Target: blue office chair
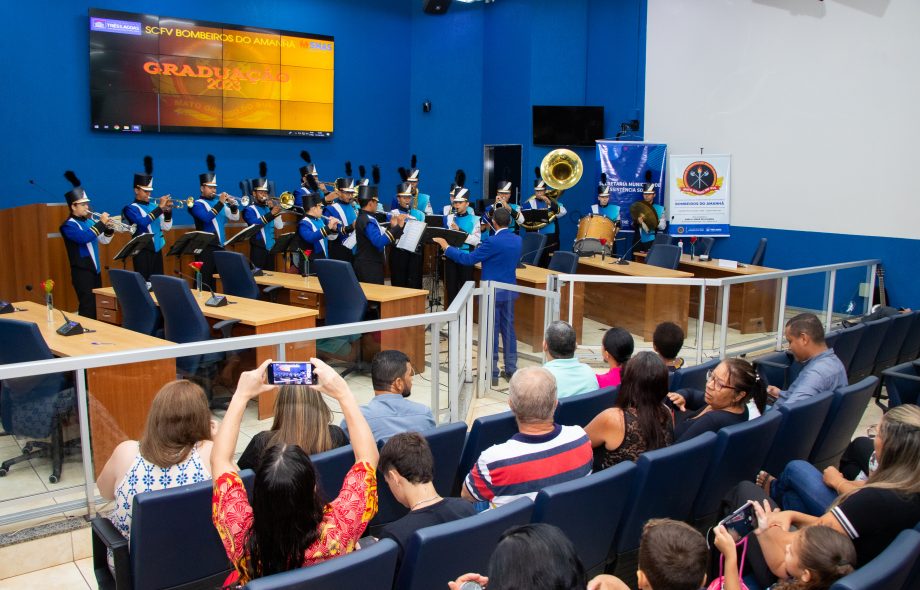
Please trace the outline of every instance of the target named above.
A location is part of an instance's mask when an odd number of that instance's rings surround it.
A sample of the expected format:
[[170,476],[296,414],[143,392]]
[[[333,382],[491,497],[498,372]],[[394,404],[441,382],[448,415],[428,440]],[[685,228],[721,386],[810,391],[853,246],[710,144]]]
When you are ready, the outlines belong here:
[[513,412],[507,411],[502,413],[482,417],[475,419],[467,436],[458,467],[457,476],[454,487],[454,495],[459,495],[464,479],[469,473],[483,451],[493,445],[505,442],[519,431]]
[[244,587],[248,590],[366,590],[372,587],[390,589],[395,575],[398,556],[398,545],[391,539],[382,539],[367,548],[363,548],[321,563],[254,580]]
[[675,245],[659,244],[655,244],[649,251],[646,262],[649,266],[655,266],[669,269],[676,270],[679,264],[681,255],[681,251],[679,247]]
[[527,232],[522,235],[522,242],[520,263],[531,265],[536,265],[541,257],[546,244],[547,239],[546,235],[535,232]]
[[858,347],[847,372],[849,383],[854,384],[873,374],[876,360],[891,323],[891,318],[886,318],[862,323],[866,328],[862,335]]
[[[164,335],[166,340],[179,343],[208,341],[211,337],[211,328],[192,294],[186,281],[180,278],[161,275],[151,275],[150,281],[164,320]],[[226,408],[226,402],[215,402],[211,388],[211,382],[217,370],[217,365],[228,356],[224,353],[207,353],[209,354],[180,357],[176,359],[178,373],[185,378],[196,378],[200,380],[213,408]],[[231,336],[233,326],[239,323],[239,319],[230,319],[214,323],[213,329],[220,332],[225,339]]]
[[532,522],[549,524],[559,527],[573,543],[589,577],[602,572],[608,558],[609,551],[621,520],[637,469],[636,465],[630,462],[624,462],[604,470],[580,479],[548,486],[539,492],[535,501]]
[[[357,279],[352,265],[343,261],[328,259],[318,259],[313,265],[323,291],[325,304],[325,325],[330,326],[364,321],[368,308],[367,299]],[[354,371],[366,369],[360,343],[361,333],[349,336],[321,339],[317,341],[317,349],[329,355],[342,356],[349,355],[355,346],[355,363],[351,365],[342,373],[343,377]]]
[[920,357],[920,310],[917,310],[908,315],[914,317],[903,344],[898,359],[898,364],[914,360]]
[[309,456],[316,472],[318,492],[324,502],[330,502],[338,496],[347,473],[355,463],[354,450],[350,444],[345,446]]
[[879,378],[870,376],[855,384],[837,389],[834,393],[833,400],[808,459],[814,466],[821,470],[829,466],[838,467],[840,459],[852,439],[873,394],[878,388]]
[[152,336],[163,337],[162,317],[147,288],[144,280],[140,273],[125,270],[109,269],[109,277],[122,313],[122,327],[134,331]]
[[506,505],[466,518],[417,530],[410,539],[405,549],[401,566],[396,578],[395,590],[429,590],[443,587],[446,582],[468,572],[486,572],[492,553],[503,533],[512,526],[528,524],[534,505],[528,498],[520,498]]
[[830,590],[916,590],[916,580],[912,579],[913,571],[920,554],[920,533],[912,529],[908,529],[901,532],[889,546],[871,561],[852,573],[840,579],[831,586]]
[[[222,542],[212,522],[213,481],[203,482],[138,494],[133,499],[130,544],[107,517],[97,516],[91,521],[93,550],[93,567],[100,588],[151,590],[163,588],[209,588],[220,587],[230,570],[229,562]],[[254,481],[253,470],[242,470],[240,474],[251,501]],[[114,562],[114,575],[107,565],[107,550],[112,551]]]
[[690,389],[704,391],[706,386],[706,376],[708,372],[715,369],[722,359],[716,358],[697,365],[687,367],[683,367],[670,374],[670,391],[677,391],[680,389]]
[[604,410],[614,406],[619,392],[619,386],[614,387],[608,387],[585,393],[560,399],[557,406],[554,419],[556,423],[564,425],[578,425],[584,427],[599,414]]
[[816,426],[823,424],[834,398],[834,391],[821,392],[809,399],[786,405],[769,411],[778,411],[784,414],[783,422],[767,457],[764,468],[768,473],[779,474],[790,461],[797,459],[807,460],[821,430]]
[[765,376],[768,385],[773,385],[782,389],[786,389],[795,379],[804,366],[793,358],[795,357],[788,351],[779,351],[759,357],[753,361],[754,367]]
[[559,272],[563,274],[576,274],[578,263],[578,255],[573,252],[567,251],[556,251],[551,258],[551,259],[547,269]]
[[273,302],[276,298],[276,293],[282,286],[276,285],[266,287],[260,291],[259,285],[255,282],[250,264],[242,252],[226,251],[214,251],[214,260],[217,271],[221,279],[221,289],[224,294],[251,299],[259,299],[261,294],[269,295]]
[[883,371],[894,366],[898,363],[899,356],[909,332],[914,322],[914,312],[907,314],[900,314],[890,317],[891,322],[886,336],[882,342],[876,359],[874,375],[880,376]]
[[711,237],[701,237],[698,241],[694,248],[696,256],[710,256],[713,247],[715,242],[715,238]]
[[[50,483],[56,483],[60,480],[64,455],[78,449],[79,439],[64,442],[63,421],[75,412],[76,402],[72,373],[52,374],[2,380],[0,384],[0,416],[6,434],[37,439],[51,438],[50,442],[31,440],[23,445],[21,455],[5,460],[0,467],[0,477],[7,475],[13,465],[38,458],[51,457],[52,471],[48,479]],[[0,348],[0,365],[54,359],[53,355],[35,323],[0,318],[0,342],[4,343]]]
[[830,333],[835,335],[833,338],[833,348],[834,352],[839,358],[846,369],[849,376],[854,358],[864,336],[866,328],[866,324],[857,324],[857,325]]
[[674,241],[673,237],[668,234],[662,233],[657,233],[654,238],[653,245],[673,245]]
[[672,518],[678,520],[689,520],[693,504],[712,456],[712,451],[717,438],[715,433],[707,432],[691,439],[668,447],[642,453],[636,462],[637,470],[629,498],[625,506],[624,519],[617,532],[613,547],[616,557],[614,574],[631,587],[636,587],[636,576],[638,549],[643,526],[650,518]]
[[692,514],[693,523],[698,528],[711,526],[718,518],[721,501],[731,489],[741,481],[753,481],[765,461],[781,425],[783,417],[781,413],[771,411],[758,418],[723,428],[718,431],[712,457],[693,505]]
[[764,262],[765,255],[767,244],[767,238],[761,238],[755,251],[750,262],[750,265],[758,266],[762,266]]
[[885,411],[902,404],[920,404],[920,361],[911,361],[896,366],[884,371],[883,375],[888,401],[887,405],[878,399],[876,403]]

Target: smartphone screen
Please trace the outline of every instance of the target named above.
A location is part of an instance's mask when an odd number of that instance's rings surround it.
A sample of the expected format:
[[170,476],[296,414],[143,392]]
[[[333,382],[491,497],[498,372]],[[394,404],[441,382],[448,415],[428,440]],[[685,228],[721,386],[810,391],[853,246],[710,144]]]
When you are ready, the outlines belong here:
[[718,523],[724,525],[729,534],[732,536],[736,543],[754,531],[757,526],[757,520],[754,508],[753,503],[749,501],[744,505]]
[[272,384],[282,385],[285,384],[296,384],[313,385],[313,367],[311,363],[307,362],[297,362],[293,363],[287,362],[285,363],[271,363],[267,372],[268,382]]

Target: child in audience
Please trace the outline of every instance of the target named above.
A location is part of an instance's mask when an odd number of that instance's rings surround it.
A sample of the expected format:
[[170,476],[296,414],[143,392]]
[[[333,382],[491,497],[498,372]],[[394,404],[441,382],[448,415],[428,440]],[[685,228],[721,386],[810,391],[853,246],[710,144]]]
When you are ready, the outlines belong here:
[[604,361],[608,364],[609,369],[608,373],[596,375],[599,388],[618,386],[621,381],[621,368],[632,356],[634,349],[634,341],[632,336],[627,330],[617,327],[607,330],[603,338],[603,348],[602,353]]
[[685,335],[681,327],[672,322],[662,322],[656,328],[653,334],[653,348],[661,357],[667,366],[668,370],[672,372],[680,368],[684,365],[684,359],[677,356],[683,346]]

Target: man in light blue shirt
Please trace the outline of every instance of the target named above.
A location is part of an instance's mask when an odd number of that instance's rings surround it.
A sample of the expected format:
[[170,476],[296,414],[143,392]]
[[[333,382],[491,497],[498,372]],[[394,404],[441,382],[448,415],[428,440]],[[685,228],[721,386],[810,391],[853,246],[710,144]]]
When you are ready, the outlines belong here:
[[552,373],[556,379],[557,387],[557,397],[562,398],[591,391],[598,390],[597,376],[592,368],[574,358],[574,354],[577,346],[576,339],[576,333],[573,327],[564,321],[554,321],[545,330],[543,345],[544,352],[549,359],[543,366]]
[[825,335],[823,326],[815,314],[803,313],[791,318],[785,326],[785,337],[789,345],[789,349],[796,361],[803,364],[802,370],[786,391],[770,385],[767,391],[769,396],[776,399],[774,406],[787,405],[806,400],[821,392],[834,390],[849,384],[844,366],[832,349],[828,348],[825,341]]
[[[375,397],[366,405],[360,408],[374,435],[376,440],[385,440],[396,434],[404,432],[421,432],[434,428],[436,423],[430,409],[426,406],[406,399],[410,396],[414,371],[406,354],[397,350],[383,350],[376,354],[372,362],[371,374]],[[347,425],[343,419],[341,427],[348,434]]]

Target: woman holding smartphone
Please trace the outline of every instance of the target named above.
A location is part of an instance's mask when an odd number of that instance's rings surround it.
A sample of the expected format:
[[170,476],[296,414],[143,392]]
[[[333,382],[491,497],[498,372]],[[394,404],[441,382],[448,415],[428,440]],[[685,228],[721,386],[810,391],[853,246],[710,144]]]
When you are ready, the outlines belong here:
[[255,370],[242,373],[236,390],[215,439],[211,457],[211,471],[214,476],[213,521],[235,570],[224,583],[244,585],[253,579],[321,562],[333,557],[351,552],[377,510],[377,487],[375,470],[379,458],[376,443],[354,397],[345,381],[327,364],[313,358],[315,388],[339,401],[348,426],[356,462],[347,474],[338,497],[325,506],[318,496],[316,472],[307,454],[298,445],[283,443],[269,447],[264,452],[255,477],[253,500],[251,504],[233,461],[243,411],[249,401],[275,388],[267,383],[266,370],[271,361],[267,360]]

